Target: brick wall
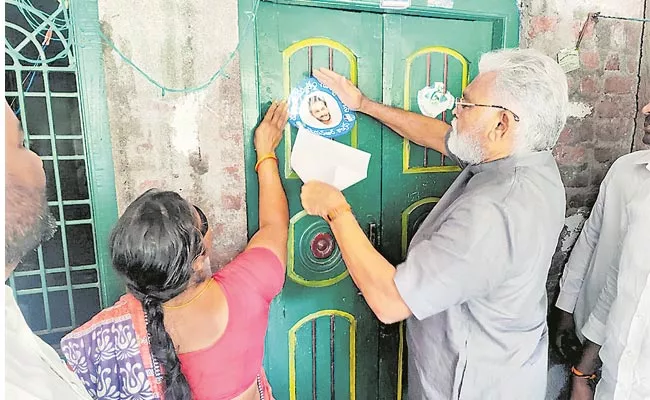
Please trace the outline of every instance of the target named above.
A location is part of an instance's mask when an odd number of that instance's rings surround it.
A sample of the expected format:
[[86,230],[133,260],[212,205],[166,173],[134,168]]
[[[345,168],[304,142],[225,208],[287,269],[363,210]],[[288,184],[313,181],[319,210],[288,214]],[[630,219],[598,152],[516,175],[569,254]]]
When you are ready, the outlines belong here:
[[[643,28],[641,23],[602,19],[595,24],[588,25],[580,48],[581,69],[568,73],[571,115],[554,151],[567,192],[567,212],[566,225],[561,235],[552,263],[547,284],[549,303],[553,303],[559,289],[558,283],[568,256],[596,198],[600,183],[614,160],[634,149],[648,148],[641,143],[643,119],[638,110],[650,101],[650,27]],[[601,12],[605,15],[633,17],[650,17],[649,0],[605,0],[597,2],[586,0],[560,0],[553,2],[542,0],[521,1],[521,46],[536,48],[554,57],[560,49],[575,46],[578,35],[589,12]],[[568,368],[550,351],[547,400],[569,399]]]
[[[597,196],[600,183],[611,165],[618,157],[631,151],[636,133],[642,129],[637,120],[639,88],[639,73],[643,24],[638,22],[602,19],[587,24],[580,48],[581,69],[568,73],[571,113],[554,153],[558,162],[567,194],[567,225],[560,239],[548,280],[549,302],[553,301],[558,289],[558,281],[567,258],[582,225]],[[522,12],[521,29],[521,46],[536,48],[554,57],[563,48],[574,48],[580,32],[589,12],[601,12],[606,15],[642,17],[645,5],[643,0],[607,0],[598,3],[578,0],[551,2],[539,0],[531,0],[520,3]]]

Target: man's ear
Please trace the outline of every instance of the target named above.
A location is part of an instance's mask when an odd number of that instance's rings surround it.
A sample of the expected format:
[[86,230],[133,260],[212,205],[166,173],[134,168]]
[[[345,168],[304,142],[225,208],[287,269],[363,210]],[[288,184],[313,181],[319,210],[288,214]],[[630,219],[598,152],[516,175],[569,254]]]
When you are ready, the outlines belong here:
[[490,134],[492,135],[490,138],[491,141],[501,140],[507,135],[511,133],[511,125],[513,120],[509,114],[505,111],[499,113],[499,118],[496,126]]
[[487,137],[490,142],[495,142],[503,139],[506,134],[508,133],[510,124],[511,122],[509,117],[506,112],[500,112],[498,119],[494,120],[494,124],[492,129],[488,133]]

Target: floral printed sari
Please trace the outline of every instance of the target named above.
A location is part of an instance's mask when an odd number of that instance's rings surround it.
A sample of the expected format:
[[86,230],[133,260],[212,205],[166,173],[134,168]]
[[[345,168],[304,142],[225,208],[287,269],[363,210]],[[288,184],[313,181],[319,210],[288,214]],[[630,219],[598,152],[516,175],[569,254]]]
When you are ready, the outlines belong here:
[[98,399],[135,400],[163,399],[163,378],[160,366],[152,356],[148,342],[145,317],[141,303],[130,294],[126,294],[111,307],[102,311],[89,321],[61,339],[61,348],[69,367],[80,379],[91,396]]

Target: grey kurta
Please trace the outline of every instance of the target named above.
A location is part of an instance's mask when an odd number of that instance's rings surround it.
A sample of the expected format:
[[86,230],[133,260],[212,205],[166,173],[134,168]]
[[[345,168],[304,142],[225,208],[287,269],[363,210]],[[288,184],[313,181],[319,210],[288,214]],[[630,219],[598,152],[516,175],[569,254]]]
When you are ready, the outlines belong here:
[[409,399],[459,399],[466,400],[545,399],[548,341],[546,322],[547,303],[545,283],[558,238],[564,223],[565,207],[565,192],[556,163],[551,153],[547,151],[508,158],[465,168],[422,224],[411,242],[406,261],[398,266],[395,281],[400,294],[414,315],[407,322]]

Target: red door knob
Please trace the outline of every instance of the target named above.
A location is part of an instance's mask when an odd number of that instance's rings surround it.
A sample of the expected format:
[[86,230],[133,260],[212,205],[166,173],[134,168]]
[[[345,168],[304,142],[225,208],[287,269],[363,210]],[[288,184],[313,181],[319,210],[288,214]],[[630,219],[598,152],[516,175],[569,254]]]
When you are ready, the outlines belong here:
[[331,234],[324,232],[322,232],[315,235],[311,242],[311,251],[314,257],[318,259],[324,259],[329,257],[333,253],[335,245],[334,240]]

